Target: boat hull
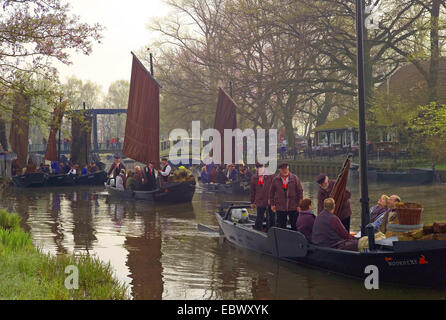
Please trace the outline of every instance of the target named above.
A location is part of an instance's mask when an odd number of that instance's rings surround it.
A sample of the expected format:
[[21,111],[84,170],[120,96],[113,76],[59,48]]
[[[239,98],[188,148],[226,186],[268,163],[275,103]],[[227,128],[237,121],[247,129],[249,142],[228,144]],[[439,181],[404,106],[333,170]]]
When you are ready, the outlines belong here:
[[44,173],[34,173],[32,174],[28,174],[20,176],[15,176],[12,178],[14,186],[20,188],[25,188],[40,187],[44,185],[46,180],[46,177]]
[[46,183],[49,186],[71,186],[75,184],[76,182],[77,177],[78,176],[74,175],[62,174],[64,175],[52,175],[48,176]]
[[241,181],[235,181],[227,184],[211,183],[200,183],[200,187],[206,191],[209,192],[214,192],[218,193],[222,192],[226,194],[249,194],[250,190],[249,188],[250,188],[249,182]]
[[111,196],[115,196],[130,200],[143,200],[167,203],[178,203],[191,202],[195,192],[195,184],[188,182],[183,182],[179,183],[170,183],[166,184],[163,188],[150,191],[135,191],[127,190],[121,191],[105,183],[106,188]]
[[91,173],[92,174],[78,176],[75,182],[76,184],[81,185],[103,185],[107,180],[107,173],[104,171],[97,171],[99,172]]

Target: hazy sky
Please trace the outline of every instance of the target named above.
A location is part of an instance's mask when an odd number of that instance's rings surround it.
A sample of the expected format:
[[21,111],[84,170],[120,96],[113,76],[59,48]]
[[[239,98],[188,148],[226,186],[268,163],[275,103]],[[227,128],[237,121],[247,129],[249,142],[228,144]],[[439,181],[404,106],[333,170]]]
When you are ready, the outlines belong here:
[[148,45],[156,37],[148,31],[147,25],[152,17],[164,17],[168,12],[168,7],[159,0],[129,0],[125,1],[111,0],[68,0],[72,7],[72,12],[81,16],[81,21],[91,23],[99,23],[106,28],[103,33],[102,43],[94,45],[93,52],[90,56],[72,53],[71,58],[73,64],[68,66],[56,64],[63,82],[68,77],[73,75],[83,80],[91,80],[101,85],[104,92],[106,92],[110,83],[116,80],[125,79],[130,80],[132,58],[130,53]]

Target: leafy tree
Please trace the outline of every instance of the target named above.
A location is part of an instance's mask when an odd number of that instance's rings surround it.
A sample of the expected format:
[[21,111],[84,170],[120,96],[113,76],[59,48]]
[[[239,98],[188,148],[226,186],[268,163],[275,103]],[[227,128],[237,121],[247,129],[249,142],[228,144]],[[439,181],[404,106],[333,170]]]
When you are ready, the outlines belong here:
[[432,102],[431,104],[424,106],[420,106],[416,115],[410,119],[409,123],[412,137],[413,137],[412,146],[412,150],[425,152],[435,165],[446,161],[446,105],[442,105]]

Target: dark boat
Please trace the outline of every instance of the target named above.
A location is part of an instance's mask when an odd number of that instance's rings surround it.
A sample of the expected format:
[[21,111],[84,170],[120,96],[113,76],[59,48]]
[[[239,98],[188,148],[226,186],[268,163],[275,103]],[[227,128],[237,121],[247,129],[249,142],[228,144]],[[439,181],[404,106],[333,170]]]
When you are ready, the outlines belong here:
[[77,176],[75,183],[78,185],[103,185],[107,180],[107,173],[104,171],[99,171],[85,175],[81,175]]
[[49,175],[47,176],[46,185],[51,186],[71,186],[75,184],[77,179],[77,175],[62,174],[56,175],[58,174],[54,175]]
[[27,174],[20,176],[15,176],[12,178],[14,186],[19,188],[23,188],[40,187],[44,185],[46,180],[46,175],[43,173],[33,173],[31,174]]
[[152,191],[128,190],[121,191],[112,186],[108,184],[105,184],[106,188],[111,196],[116,196],[124,199],[131,200],[144,200],[157,202],[170,203],[176,203],[191,202],[195,192],[195,183],[191,182],[186,182],[176,183],[167,183],[161,188],[156,189]]
[[434,182],[434,172],[429,169],[408,169],[410,170],[392,171],[377,171],[377,182],[403,183],[426,184]]
[[250,190],[250,185],[249,181],[242,180],[242,181],[238,180],[227,184],[213,183],[200,183],[199,186],[207,192],[222,192],[226,194],[249,194]]
[[268,233],[258,231],[253,229],[255,220],[251,215],[246,222],[233,221],[231,213],[233,209],[250,208],[250,203],[224,203],[216,215],[222,233],[229,242],[238,246],[292,262],[357,278],[364,279],[368,276],[366,268],[372,265],[377,267],[379,271],[379,280],[384,282],[429,287],[441,287],[446,286],[446,241],[398,241],[394,238],[377,241],[375,249],[364,252],[354,252],[316,246],[308,243],[304,235],[299,232],[287,229],[271,228]]

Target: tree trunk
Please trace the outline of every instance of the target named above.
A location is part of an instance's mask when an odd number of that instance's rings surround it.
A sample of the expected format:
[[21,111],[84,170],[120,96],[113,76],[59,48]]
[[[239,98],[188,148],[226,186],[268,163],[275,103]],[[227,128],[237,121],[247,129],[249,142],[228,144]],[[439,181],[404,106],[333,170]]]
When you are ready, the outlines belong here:
[[6,133],[6,125],[4,120],[0,118],[0,144],[2,145],[3,149],[7,151],[8,149],[8,145]]
[[440,12],[441,4],[441,0],[433,0],[432,4],[430,21],[431,55],[429,75],[427,80],[428,90],[428,94],[429,102],[438,102],[438,81],[440,58],[439,25]]

